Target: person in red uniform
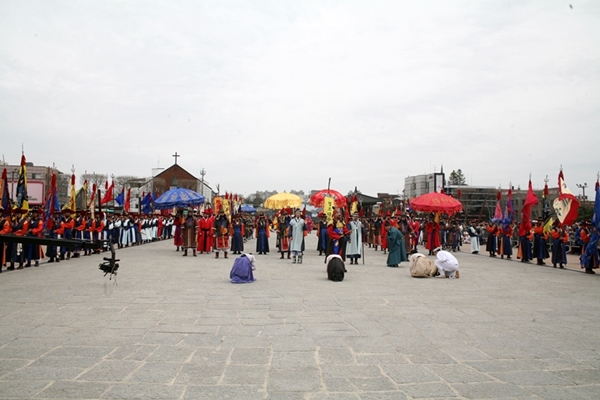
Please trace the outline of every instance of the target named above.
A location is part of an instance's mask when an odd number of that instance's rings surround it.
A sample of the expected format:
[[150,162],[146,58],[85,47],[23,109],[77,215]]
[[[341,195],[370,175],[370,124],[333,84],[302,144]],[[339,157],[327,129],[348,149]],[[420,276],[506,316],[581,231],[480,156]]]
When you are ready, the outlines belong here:
[[[73,232],[75,224],[75,220],[72,217],[72,210],[68,209],[64,209],[63,212],[62,229],[60,233],[61,237],[68,240],[73,239]],[[68,261],[71,257],[71,250],[65,247],[61,247],[60,259],[64,261],[65,257]]]
[[174,237],[174,244],[176,247],[176,251],[179,251],[180,247],[184,246],[183,245],[182,230],[182,224],[184,221],[182,211],[178,211],[176,215],[174,217],[174,224],[175,228]]
[[433,216],[431,216],[428,222],[425,227],[425,230],[427,234],[427,238],[426,247],[429,251],[429,255],[433,255],[433,250],[441,246],[439,231],[440,233],[440,227],[439,223],[435,221]]
[[[31,237],[36,237],[40,238],[43,237],[44,221],[41,215],[40,209],[36,207],[30,210],[30,215],[29,228],[27,232],[26,236]],[[38,268],[40,259],[43,258],[43,253],[40,244],[30,244],[23,247],[27,247],[27,262],[26,267],[31,267],[31,261],[34,261],[34,266]]]
[[487,228],[488,234],[486,245],[486,249],[489,253],[490,257],[496,257],[497,245],[497,237],[500,233],[500,229],[496,223],[491,223],[493,224],[488,224]]
[[411,242],[411,246],[413,250],[413,252],[418,252],[417,249],[420,233],[421,226],[420,225],[419,221],[413,216],[410,221],[410,226],[412,230],[411,237],[410,235]]
[[2,215],[0,218],[0,272],[2,272],[2,267],[6,267],[8,262],[11,258],[12,254],[13,243],[5,243],[1,241],[1,236],[10,234],[12,232],[11,215],[10,209],[2,210]]
[[213,221],[210,215],[211,213],[210,209],[205,209],[198,221],[198,226],[197,251],[201,254],[205,252],[208,254],[212,251],[213,243],[213,235],[212,233]]
[[331,223],[327,226],[328,243],[325,255],[326,259],[329,255],[336,254],[340,256],[344,262],[345,261],[346,245],[346,238],[350,236],[351,232],[347,227],[343,220],[341,215],[339,212],[335,212]]
[[512,255],[512,241],[513,229],[510,224],[503,224],[500,228],[499,253],[503,259],[505,255],[509,261]]
[[[12,211],[15,215],[12,226],[12,230],[15,236],[25,236],[29,229],[29,217],[27,217],[27,210],[16,209]],[[14,263],[17,262],[19,263],[17,269],[23,269],[23,263],[25,259],[26,254],[26,248],[23,244],[19,243],[14,243],[14,245],[11,260],[11,266],[7,269],[14,270]]]

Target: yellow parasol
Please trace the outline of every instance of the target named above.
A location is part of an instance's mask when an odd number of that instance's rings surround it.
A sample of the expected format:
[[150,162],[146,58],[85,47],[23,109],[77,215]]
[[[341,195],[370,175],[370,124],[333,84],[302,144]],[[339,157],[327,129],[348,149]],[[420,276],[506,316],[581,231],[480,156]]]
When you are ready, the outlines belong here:
[[264,207],[270,209],[279,209],[287,207],[291,207],[296,208],[300,207],[302,203],[302,198],[296,195],[287,192],[283,192],[272,196],[266,199],[264,203]]

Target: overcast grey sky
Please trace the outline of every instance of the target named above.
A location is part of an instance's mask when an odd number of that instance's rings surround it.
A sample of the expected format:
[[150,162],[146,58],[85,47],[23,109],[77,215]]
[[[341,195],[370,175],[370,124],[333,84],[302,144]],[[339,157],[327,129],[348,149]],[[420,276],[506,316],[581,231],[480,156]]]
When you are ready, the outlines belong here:
[[471,185],[507,187],[509,182],[526,187],[530,172],[535,187],[541,187],[547,174],[555,187],[561,163],[567,183],[577,195],[576,182],[593,186],[600,163],[600,2],[578,0],[456,1],[58,1],[1,0],[0,5],[0,150],[8,163],[18,163],[23,143],[27,159],[38,165],[56,165],[61,171],[92,172],[122,175],[150,176],[152,168],[172,165],[174,151],[182,155],[178,163],[196,176],[205,167],[208,181],[226,191],[248,194],[254,190],[321,189],[331,176],[333,188],[345,193],[356,186],[365,194],[402,191],[405,176],[431,172],[443,164],[445,173],[461,168]]

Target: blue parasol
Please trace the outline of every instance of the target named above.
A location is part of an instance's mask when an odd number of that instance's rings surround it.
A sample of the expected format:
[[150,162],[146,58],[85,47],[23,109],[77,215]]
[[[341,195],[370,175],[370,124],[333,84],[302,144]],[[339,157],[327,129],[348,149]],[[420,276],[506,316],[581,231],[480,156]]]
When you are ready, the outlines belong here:
[[188,189],[182,188],[175,188],[177,189],[172,189],[164,193],[154,201],[154,209],[168,209],[176,207],[183,207],[196,206],[204,203],[205,197],[200,194]]
[[242,205],[240,209],[242,213],[243,212],[250,213],[255,213],[257,211],[253,206],[249,205]]

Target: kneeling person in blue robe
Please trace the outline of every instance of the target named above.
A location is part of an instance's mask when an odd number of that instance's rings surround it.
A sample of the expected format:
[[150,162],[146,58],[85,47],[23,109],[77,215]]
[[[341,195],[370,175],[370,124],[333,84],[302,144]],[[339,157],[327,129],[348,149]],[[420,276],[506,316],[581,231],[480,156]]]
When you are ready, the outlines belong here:
[[255,281],[255,279],[253,275],[253,271],[256,267],[256,263],[255,258],[252,254],[243,254],[235,260],[232,268],[230,274],[230,278],[232,283],[249,283]]

